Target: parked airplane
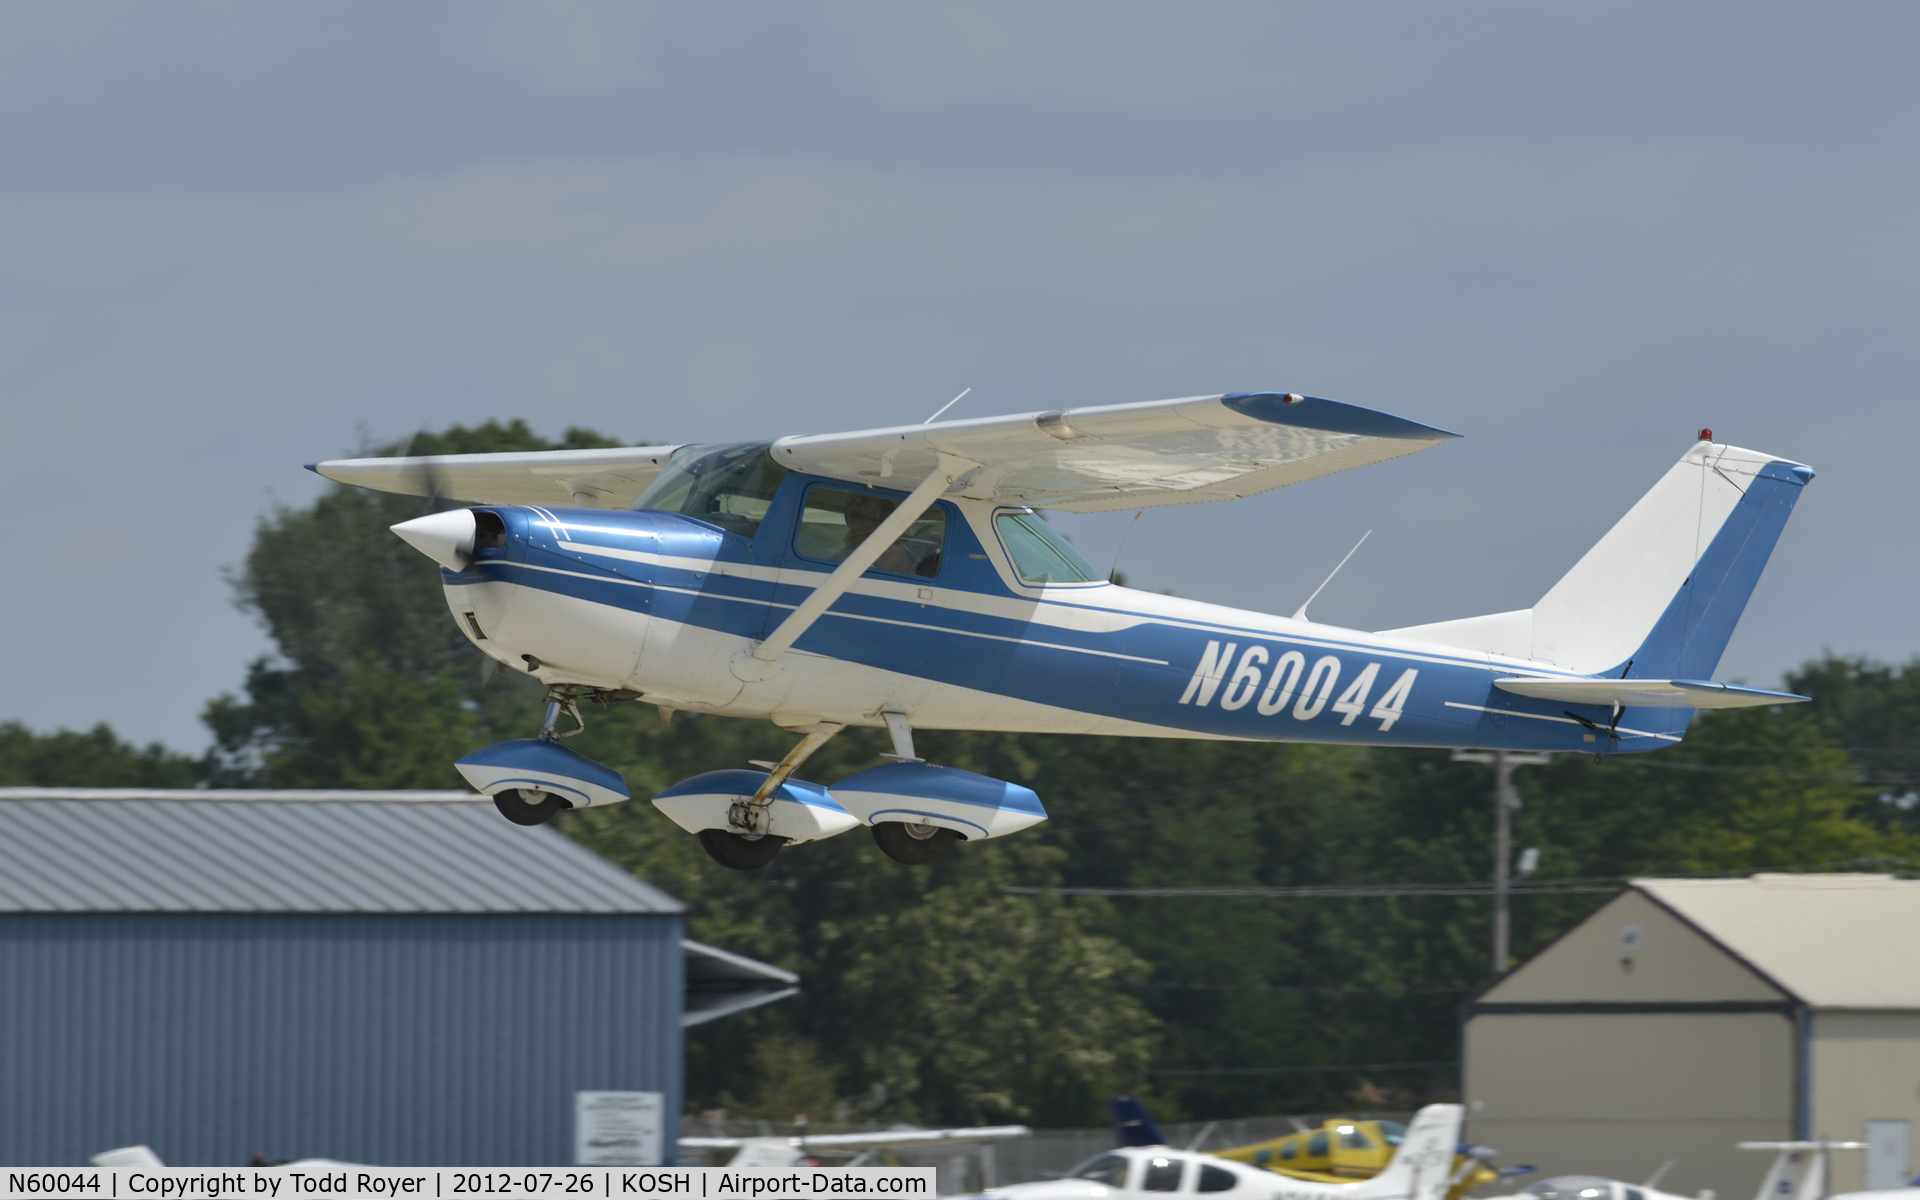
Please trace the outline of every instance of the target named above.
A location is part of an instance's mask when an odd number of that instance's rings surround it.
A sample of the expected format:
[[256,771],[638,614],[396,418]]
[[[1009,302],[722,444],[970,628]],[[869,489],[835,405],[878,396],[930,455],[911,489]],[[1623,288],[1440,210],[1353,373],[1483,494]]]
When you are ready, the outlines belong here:
[[[1792,1141],[1788,1142],[1740,1142],[1740,1149],[1775,1150],[1776,1157],[1755,1193],[1755,1200],[1828,1200],[1829,1156],[1832,1150],[1865,1149],[1865,1142]],[[1517,1195],[1496,1197],[1491,1200],[1689,1200],[1676,1195],[1658,1191],[1652,1186],[1672,1163],[1667,1163],[1647,1183],[1638,1185],[1596,1176],[1558,1176],[1539,1181]],[[1899,1198],[1900,1192],[1855,1194]],[[1713,1191],[1703,1191],[1696,1200],[1713,1200]]]
[[[1654,1189],[1651,1181],[1645,1184],[1632,1184],[1597,1176],[1565,1175],[1541,1180],[1515,1196],[1499,1197],[1494,1200],[1693,1200]],[[1704,1193],[1698,1200],[1712,1200],[1712,1193]]]
[[996,1200],[1099,1200],[1109,1196],[1149,1198],[1156,1194],[1218,1194],[1220,1200],[1443,1200],[1453,1181],[1452,1165],[1463,1111],[1459,1105],[1431,1105],[1417,1112],[1404,1139],[1385,1168],[1368,1180],[1333,1184],[1307,1181],[1274,1174],[1252,1165],[1209,1155],[1173,1150],[1163,1145],[1126,1145],[1088,1160],[1065,1178],[992,1188],[983,1194]]
[[[1396,1121],[1332,1118],[1315,1128],[1302,1128],[1296,1133],[1256,1143],[1211,1152],[1214,1156],[1253,1164],[1279,1174],[1315,1182],[1340,1183],[1376,1176],[1386,1165],[1406,1134],[1406,1127]],[[1473,1189],[1498,1182],[1503,1176],[1486,1163],[1493,1152],[1475,1145],[1456,1148],[1454,1179],[1446,1200],[1457,1200]]]
[[[439,563],[455,624],[485,653],[548,684],[547,718],[537,737],[490,745],[457,765],[512,821],[535,825],[568,808],[628,799],[621,776],[561,746],[556,724],[585,698],[771,720],[800,738],[785,759],[762,770],[715,770],[662,791],[653,802],[729,868],[763,866],[783,847],[867,825],[887,855],[927,863],[958,841],[1004,836],[1046,818],[1028,787],[927,763],[914,752],[914,728],[1611,752],[1647,750],[1679,742],[1693,709],[1786,703],[1803,698],[1709,679],[1811,468],[1712,441],[1710,430],[1533,608],[1373,633],[1255,612],[1128,589],[1107,581],[1034,510],[1097,512],[1240,497],[1427,449],[1456,435],[1380,412],[1292,393],[1245,393],[728,444],[331,461],[313,469],[345,484],[479,503],[397,524],[394,532]],[[847,726],[887,727],[895,760],[826,787],[794,777],[809,755]]]
[[1216,1156],[1246,1162],[1280,1173],[1325,1182],[1343,1182],[1378,1174],[1404,1137],[1405,1126],[1392,1121],[1328,1119],[1315,1129],[1296,1123],[1297,1132],[1253,1144],[1213,1151]]
[[849,1165],[864,1166],[871,1152],[890,1149],[910,1149],[957,1144],[985,1144],[1026,1137],[1032,1133],[1026,1125],[939,1129],[892,1130],[806,1136],[797,1135],[736,1138],[693,1136],[678,1139],[681,1152],[733,1151],[725,1165],[734,1170],[777,1171],[794,1166],[815,1155],[853,1156]]

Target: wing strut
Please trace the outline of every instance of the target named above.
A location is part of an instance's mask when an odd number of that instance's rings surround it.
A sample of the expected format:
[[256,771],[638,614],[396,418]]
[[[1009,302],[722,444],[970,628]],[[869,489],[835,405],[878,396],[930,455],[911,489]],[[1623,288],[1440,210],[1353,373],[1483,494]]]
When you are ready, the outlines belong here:
[[921,518],[970,463],[941,453],[934,469],[880,525],[752,652],[750,658],[769,665],[787,650],[915,521]]

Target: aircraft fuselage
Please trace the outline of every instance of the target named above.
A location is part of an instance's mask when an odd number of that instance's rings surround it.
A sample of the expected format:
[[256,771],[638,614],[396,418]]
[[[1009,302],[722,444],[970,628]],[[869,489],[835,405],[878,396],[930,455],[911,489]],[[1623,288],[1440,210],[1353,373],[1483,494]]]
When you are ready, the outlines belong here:
[[549,682],[629,692],[669,708],[771,720],[797,730],[823,722],[877,727],[883,712],[903,713],[916,728],[1600,752],[1654,749],[1680,740],[1690,709],[1628,708],[1617,720],[1609,707],[1530,699],[1496,689],[1493,680],[1515,674],[1579,676],[1541,664],[1140,591],[1102,582],[1033,585],[1020,578],[993,518],[1010,507],[969,499],[945,499],[945,544],[929,577],[871,569],[771,665],[750,657],[751,651],[831,573],[835,563],[803,554],[796,538],[806,488],[848,484],[795,473],[787,475],[751,538],[675,512],[495,506],[506,536],[476,547],[467,570],[442,572],[448,601],[462,630],[487,654]]

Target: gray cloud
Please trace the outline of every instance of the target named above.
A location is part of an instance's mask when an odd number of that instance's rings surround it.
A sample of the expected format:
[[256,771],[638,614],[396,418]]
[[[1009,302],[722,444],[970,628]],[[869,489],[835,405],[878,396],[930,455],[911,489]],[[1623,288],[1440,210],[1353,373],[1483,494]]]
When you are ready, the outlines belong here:
[[[1898,55],[1917,19],[1895,5],[1828,14],[1755,6],[1423,9],[1109,5],[961,6],[245,8],[9,6],[0,17],[0,491],[19,515],[0,613],[18,631],[0,709],[42,727],[107,718],[130,733],[198,746],[197,708],[264,646],[220,584],[270,493],[299,503],[316,490],[298,464],[426,425],[510,415],[667,442],[916,421],[967,385],[973,414],[1275,386],[1314,391],[1461,430],[1469,440],[1420,456],[1236,504],[1148,512],[1120,564],[1142,585],[1288,612],[1368,527],[1378,532],[1315,607],[1319,617],[1374,628],[1529,604],[1679,453],[1697,427],[1822,468],[1730,652],[1725,672],[1763,682],[1824,646],[1904,658],[1917,648],[1903,597],[1917,584],[1905,523],[1920,242],[1910,215],[1920,89]],[[1131,513],[1068,522],[1103,566]]]

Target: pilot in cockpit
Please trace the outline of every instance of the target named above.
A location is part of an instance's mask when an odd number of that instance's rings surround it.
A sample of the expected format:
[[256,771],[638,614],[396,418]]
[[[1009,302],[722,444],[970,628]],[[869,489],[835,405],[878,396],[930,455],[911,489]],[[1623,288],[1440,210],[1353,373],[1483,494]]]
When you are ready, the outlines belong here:
[[[846,529],[846,544],[832,556],[834,562],[844,561],[852,551],[864,542],[897,507],[897,501],[877,496],[857,495],[848,500],[844,513]],[[914,556],[897,540],[883,552],[873,565],[874,569],[903,574],[914,574],[917,566]]]

